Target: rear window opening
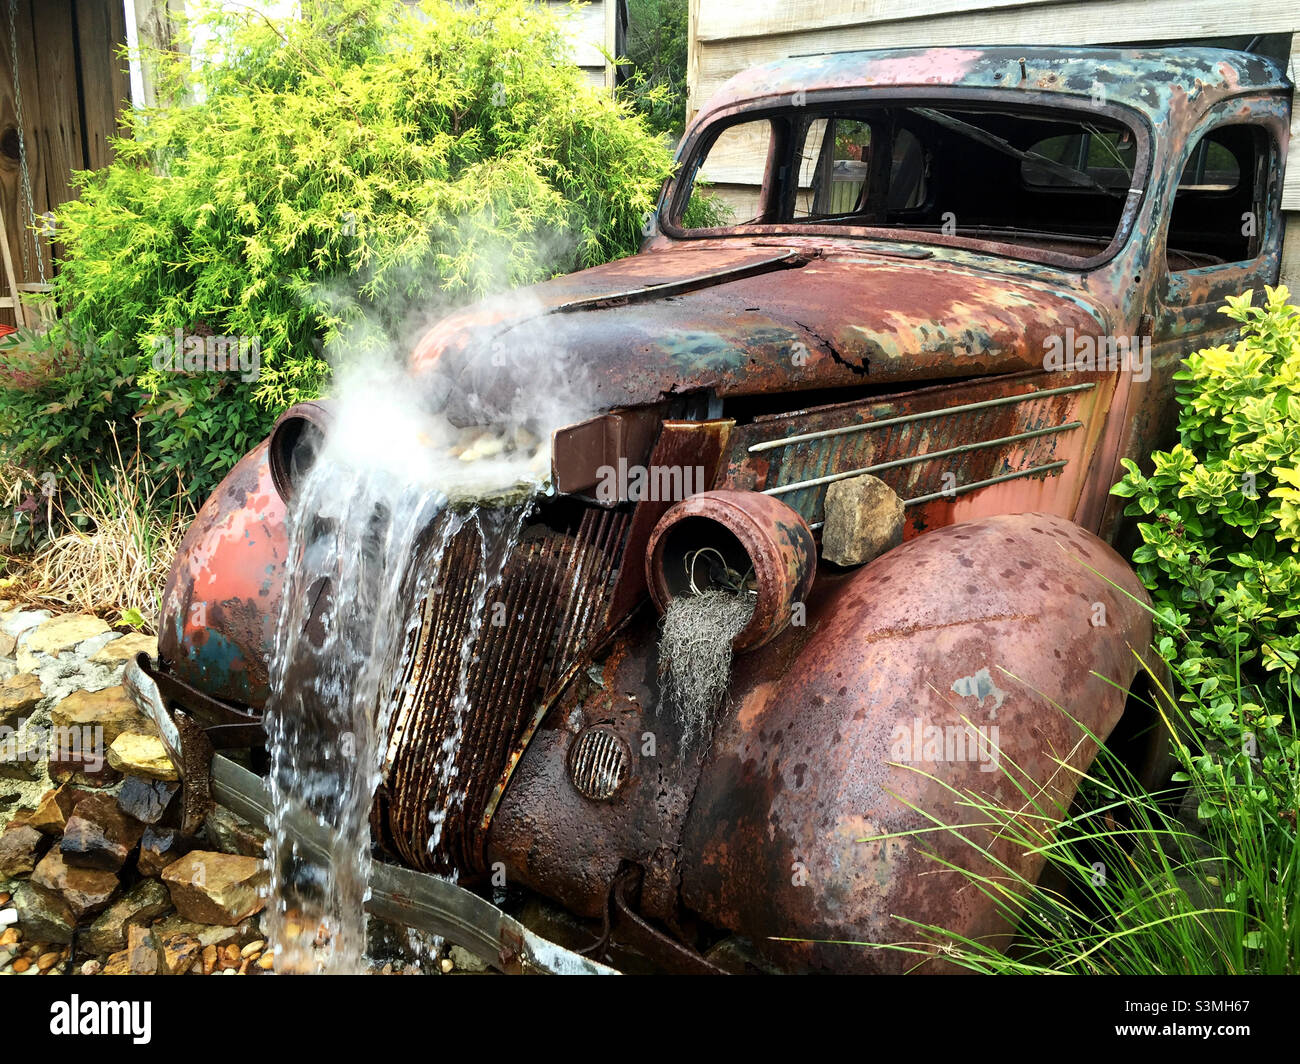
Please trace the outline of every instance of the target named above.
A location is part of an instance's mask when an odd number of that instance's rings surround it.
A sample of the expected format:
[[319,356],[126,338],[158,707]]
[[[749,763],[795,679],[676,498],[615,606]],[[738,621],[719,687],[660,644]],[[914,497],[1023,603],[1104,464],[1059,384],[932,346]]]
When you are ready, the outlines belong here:
[[1177,271],[1251,260],[1258,256],[1263,233],[1265,178],[1272,148],[1272,137],[1261,127],[1248,124],[1231,124],[1208,131],[1194,146],[1181,173],[1171,212],[1166,247],[1168,269]]
[[1016,110],[910,104],[794,109],[732,123],[707,140],[696,154],[689,188],[675,198],[677,227],[702,235],[719,227],[776,226],[795,231],[804,226],[897,230],[919,236],[942,234],[944,242],[985,241],[1011,245],[1085,260],[1101,256],[1120,234],[1130,200],[1141,191],[1144,142],[1136,130],[1096,111]]

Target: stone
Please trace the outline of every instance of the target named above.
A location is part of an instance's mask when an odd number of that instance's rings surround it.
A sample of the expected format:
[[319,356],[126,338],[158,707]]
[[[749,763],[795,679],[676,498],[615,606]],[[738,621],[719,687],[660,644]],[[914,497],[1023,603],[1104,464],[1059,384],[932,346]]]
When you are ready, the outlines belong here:
[[215,969],[218,957],[218,951],[216,945],[208,945],[202,950],[201,957],[201,962],[202,970],[204,975],[210,975]]
[[126,933],[128,926],[149,924],[171,910],[170,894],[163,884],[154,879],[144,879],[109,905],[80,937],[79,944],[88,953],[103,954],[117,951],[126,947],[127,941]]
[[38,864],[32,874],[31,884],[61,897],[75,920],[79,922],[86,917],[100,912],[106,908],[120,885],[116,876],[112,872],[91,868],[81,868],[67,865],[58,848],[51,850]]
[[160,875],[165,868],[187,852],[189,848],[178,829],[150,825],[145,828],[140,841],[140,850],[136,864],[137,869],[142,876],[151,877]]
[[178,789],[177,784],[161,780],[148,779],[133,775],[127,775],[117,795],[118,806],[125,814],[146,825],[156,824],[163,819]]
[[102,970],[102,975],[127,975],[131,974],[129,950],[125,949],[112,954],[108,957]]
[[237,943],[239,938],[237,928],[228,926],[208,925],[189,920],[178,913],[174,913],[163,920],[159,921],[154,927],[155,933],[165,937],[178,934],[185,934],[198,940],[202,947],[213,946],[220,950],[232,943]]
[[30,715],[44,696],[39,677],[29,672],[16,675],[4,681],[0,686],[0,725],[16,726],[16,722]]
[[99,960],[92,958],[84,962],[81,966],[80,971],[83,976],[91,976],[100,974],[102,970],[102,966]]
[[902,542],[904,511],[902,500],[884,482],[868,474],[831,483],[827,488],[825,498],[825,521],[823,529],[822,554],[827,561],[846,567],[862,565]]
[[115,872],[122,867],[127,857],[141,838],[143,825],[123,813],[112,796],[105,794],[94,794],[78,802],[67,822],[60,849],[69,864]]
[[156,734],[156,729],[150,720],[135,707],[124,687],[119,685],[96,691],[77,691],[64,698],[50,710],[51,725],[55,727],[102,728],[103,748],[107,749],[119,735],[128,731],[140,734]]
[[459,946],[452,946],[449,950],[449,959],[453,962],[456,969],[463,972],[474,973],[483,973],[491,971],[490,966],[469,951]]
[[273,969],[274,963],[274,955],[270,952],[266,952],[260,956],[256,962],[256,967],[263,971],[268,971]]
[[157,657],[157,641],[155,637],[137,633],[131,633],[112,640],[89,658],[91,662],[112,667],[123,665],[132,660],[140,653],[146,653],[152,658]]
[[38,970],[43,972],[48,970],[58,963],[61,958],[61,954],[57,952],[48,952],[39,955],[36,962]]
[[148,927],[133,924],[128,930],[128,940],[127,949],[130,974],[137,975],[156,975],[159,967],[159,945]]
[[237,927],[237,940],[241,944],[263,939],[264,935],[260,925],[260,915],[253,915],[241,921]]
[[30,941],[65,944],[71,942],[76,922],[67,905],[59,895],[52,894],[29,882],[21,882],[14,892],[14,902],[24,934]]
[[175,782],[179,780],[179,775],[161,739],[155,734],[140,734],[132,732],[123,732],[113,741],[108,750],[108,763],[115,769],[121,772],[158,780]]
[[196,849],[165,869],[161,877],[169,887],[173,903],[180,914],[186,918],[201,923],[233,927],[246,917],[262,910],[266,904],[261,892],[267,884],[268,876],[262,862],[254,858]]
[[13,656],[16,650],[17,640],[15,636],[11,635],[6,632],[0,631],[0,658],[9,658]]
[[20,733],[6,729],[0,730],[0,778],[24,782],[41,778],[41,764],[46,758],[45,743],[37,736],[29,734],[26,730]]
[[43,653],[56,657],[86,640],[111,630],[109,625],[100,618],[89,615],[76,614],[55,617],[40,624],[28,633],[22,643],[23,649],[32,654]]
[[259,939],[248,943],[239,951],[242,958],[248,958],[258,954],[267,947],[265,940]]
[[212,848],[220,852],[252,857],[264,856],[267,833],[220,805],[213,807],[205,819],[202,831],[203,837]]
[[161,974],[176,975],[186,974],[199,959],[204,947],[196,937],[183,933],[175,933],[161,939],[160,948]]
[[29,824],[48,835],[58,836],[62,834],[66,826],[66,822],[77,802],[88,796],[89,792],[67,785],[63,785],[47,792],[41,799],[29,820]]
[[0,880],[12,879],[32,873],[40,858],[45,838],[36,828],[27,823],[11,826],[0,837]]
[[19,610],[5,614],[0,621],[0,631],[16,638],[36,627],[53,616],[51,610],[37,610],[29,611]]

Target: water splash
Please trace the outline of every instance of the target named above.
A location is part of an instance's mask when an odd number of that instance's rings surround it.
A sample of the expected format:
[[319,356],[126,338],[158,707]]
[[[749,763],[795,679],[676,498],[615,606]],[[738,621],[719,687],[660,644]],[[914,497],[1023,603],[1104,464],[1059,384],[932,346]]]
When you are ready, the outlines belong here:
[[[454,727],[440,750],[435,771],[453,778],[460,735],[470,705],[469,674],[485,608],[549,466],[549,434],[511,425],[466,430],[420,405],[417,383],[399,375],[354,392],[333,425],[317,460],[295,486],[288,516],[289,544],[284,592],[272,659],[271,694],[264,717],[271,757],[268,858],[271,872],[267,930],[277,954],[277,970],[284,973],[359,972],[365,969],[365,899],[372,860],[370,820],[374,794],[382,779],[397,692],[394,677],[404,677],[420,619],[419,605],[437,582],[451,540],[467,528],[476,531],[484,544],[473,590],[474,620],[459,647],[459,681],[452,705]],[[304,818],[325,831],[326,853],[310,850],[295,842],[292,824]],[[432,811],[436,835],[465,790],[457,788],[449,808]]]

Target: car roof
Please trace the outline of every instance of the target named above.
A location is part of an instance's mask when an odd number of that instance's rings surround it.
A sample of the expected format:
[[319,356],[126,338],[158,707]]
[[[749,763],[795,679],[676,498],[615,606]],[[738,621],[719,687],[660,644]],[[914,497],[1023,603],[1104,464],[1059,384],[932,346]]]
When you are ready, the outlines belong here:
[[1225,98],[1246,92],[1289,91],[1291,84],[1280,67],[1268,57],[1226,49],[1191,47],[1145,48],[1056,47],[1039,45],[984,47],[964,46],[850,51],[790,57],[746,70],[725,82],[696,117],[697,124],[717,113],[747,103],[771,103],[783,96],[877,87],[947,87],[1003,91],[1025,90],[1102,99],[1134,108],[1154,118],[1167,114],[1179,99],[1201,111]]

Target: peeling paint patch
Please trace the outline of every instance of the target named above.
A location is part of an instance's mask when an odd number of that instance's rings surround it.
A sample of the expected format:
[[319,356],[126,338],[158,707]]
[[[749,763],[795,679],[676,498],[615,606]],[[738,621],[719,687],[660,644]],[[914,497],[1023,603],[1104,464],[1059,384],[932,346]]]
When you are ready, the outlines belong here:
[[953,682],[951,690],[960,696],[976,697],[980,709],[984,709],[985,699],[991,699],[992,704],[988,711],[991,719],[996,719],[998,711],[1001,707],[1006,696],[1006,692],[998,688],[993,681],[988,668],[984,667],[971,676],[962,677]]

